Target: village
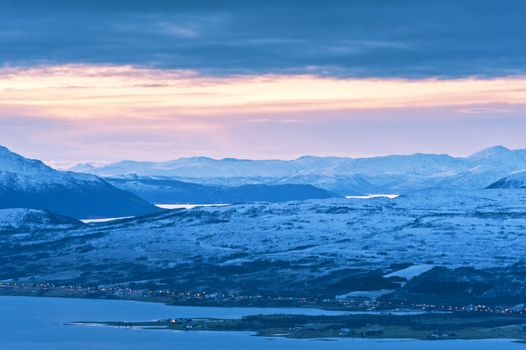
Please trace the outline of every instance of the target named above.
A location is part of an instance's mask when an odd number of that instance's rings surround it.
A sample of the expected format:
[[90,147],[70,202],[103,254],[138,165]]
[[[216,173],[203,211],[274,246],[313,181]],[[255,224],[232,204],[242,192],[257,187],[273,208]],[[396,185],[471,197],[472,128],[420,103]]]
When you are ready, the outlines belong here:
[[376,312],[388,314],[394,312],[467,313],[474,313],[508,315],[526,315],[526,304],[508,305],[487,305],[481,304],[451,305],[424,303],[403,303],[383,302],[364,296],[344,298],[336,297],[331,299],[282,297],[278,296],[245,295],[203,291],[175,291],[167,289],[135,289],[119,286],[99,286],[95,287],[70,284],[64,285],[53,283],[9,282],[4,280],[0,285],[0,295],[44,296],[101,299],[115,299],[157,302],[173,305],[237,307],[293,307],[316,308],[330,310]]

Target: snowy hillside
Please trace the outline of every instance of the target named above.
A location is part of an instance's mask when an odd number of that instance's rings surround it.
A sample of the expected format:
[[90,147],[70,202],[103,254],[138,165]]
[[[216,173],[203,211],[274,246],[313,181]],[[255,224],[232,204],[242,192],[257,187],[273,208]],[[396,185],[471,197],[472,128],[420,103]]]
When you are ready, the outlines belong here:
[[5,233],[14,232],[35,232],[49,230],[61,230],[77,228],[84,226],[85,225],[81,222],[72,218],[55,214],[48,211],[22,208],[15,208],[11,209],[0,209],[0,231]]
[[465,159],[470,166],[469,170],[454,175],[446,178],[437,185],[438,187],[451,188],[477,189],[484,188],[492,184],[498,180],[516,171],[526,169],[526,159],[523,150],[513,151],[501,146],[496,146],[476,153]]
[[404,192],[422,188],[439,187],[449,189],[480,189],[513,172],[526,170],[526,152],[519,150],[513,151],[501,146],[495,146],[463,158],[439,154],[392,155],[380,157],[364,158],[315,157],[309,156],[287,161],[283,160],[251,160],[227,158],[218,160],[205,157],[183,158],[177,160],[156,163],[148,162],[124,161],[100,167],[83,164],[73,168],[103,176],[119,176],[133,173],[144,176],[170,176],[185,181],[222,185],[229,185],[232,179],[237,179],[236,185],[261,183],[270,184],[282,183],[309,184],[345,195],[360,194],[379,192]]
[[171,161],[157,163],[149,162],[124,161],[100,167],[89,167],[84,164],[77,167],[102,176],[113,176],[134,173],[147,176],[171,176],[199,178],[220,177],[275,177],[296,176],[316,174],[328,176],[363,174],[401,174],[413,172],[422,174],[445,173],[466,169],[466,165],[462,160],[445,155],[419,154],[401,156],[391,156],[356,159],[351,158],[321,157],[308,156],[292,160],[252,160],[228,158],[224,159],[215,159],[204,157],[183,158]]
[[154,206],[139,198],[127,192],[117,189],[104,180],[94,175],[56,171],[39,161],[25,158],[10,151],[6,148],[0,146],[0,208],[24,208],[47,209],[60,214],[81,218],[112,216],[139,215],[153,212],[157,210]]
[[501,179],[487,187],[490,189],[504,188],[525,189],[526,187],[526,172],[518,172]]
[[[385,276],[409,266],[444,266],[449,268],[468,267],[481,269],[504,268],[520,263],[524,260],[526,221],[526,191],[481,191],[475,192],[429,191],[417,192],[394,199],[380,198],[365,200],[334,199],[279,203],[261,203],[202,208],[172,210],[157,214],[67,230],[45,236],[46,244],[34,244],[30,241],[25,242],[24,249],[11,250],[15,245],[10,236],[0,236],[0,244],[9,259],[0,279],[38,275],[41,280],[79,281],[83,283],[151,283],[176,289],[215,290],[245,292],[332,293],[340,295],[353,291],[390,289],[394,285]],[[42,257],[37,271],[31,262],[38,253]]]

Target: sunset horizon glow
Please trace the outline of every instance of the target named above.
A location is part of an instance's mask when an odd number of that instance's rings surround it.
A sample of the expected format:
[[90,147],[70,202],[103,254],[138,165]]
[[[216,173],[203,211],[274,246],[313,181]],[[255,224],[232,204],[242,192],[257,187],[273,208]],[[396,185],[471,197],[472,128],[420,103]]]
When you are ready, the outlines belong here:
[[[283,112],[421,107],[490,105],[495,104],[526,105],[526,76],[516,76],[492,78],[434,79],[356,78],[339,78],[310,75],[282,75],[270,74],[255,76],[251,75],[224,77],[204,76],[192,71],[149,69],[124,66],[65,65],[33,68],[0,68],[0,112],[20,114],[42,115],[48,118],[132,118],[145,109],[154,113],[143,118],[153,118],[156,114],[176,117],[180,114],[185,115],[208,116],[231,114],[248,114],[264,112],[277,113]],[[505,110],[495,109],[505,114]]]

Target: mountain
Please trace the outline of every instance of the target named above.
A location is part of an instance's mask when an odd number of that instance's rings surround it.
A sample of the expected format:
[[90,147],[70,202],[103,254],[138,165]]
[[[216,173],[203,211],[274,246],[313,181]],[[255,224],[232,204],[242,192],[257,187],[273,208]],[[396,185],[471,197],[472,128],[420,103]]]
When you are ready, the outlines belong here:
[[183,158],[165,162],[147,162],[123,161],[100,167],[82,165],[79,169],[102,176],[121,177],[128,174],[156,177],[162,176],[176,178],[184,182],[189,182],[227,186],[253,184],[308,184],[343,195],[379,193],[399,193],[426,188],[472,189],[483,188],[503,177],[517,171],[526,170],[526,150],[511,150],[501,146],[494,146],[465,157],[454,157],[444,154],[430,154],[394,155],[366,158],[320,157],[306,156],[293,160],[254,160],[227,158],[223,159],[214,159],[206,157]]
[[153,203],[197,203],[201,204],[214,203],[236,203],[260,201],[269,202],[314,199],[334,198],[339,196],[328,191],[310,185],[294,184],[273,185],[255,184],[236,186],[221,186],[203,185],[179,181],[168,178],[160,178],[142,177],[135,175],[130,175],[122,178],[107,178],[106,180],[114,186],[121,189],[132,193]]
[[158,211],[155,206],[132,194],[118,189],[99,177],[93,175],[70,172],[65,172],[54,170],[38,160],[27,159],[0,146],[0,208],[21,208],[44,209],[60,214],[78,218],[112,217],[136,215],[151,213]]
[[77,164],[68,169],[69,170],[75,172],[85,173],[89,173],[95,169],[97,168],[93,165],[89,163],[80,163],[78,164]]
[[526,169],[526,156],[524,150],[514,151],[508,149],[502,146],[494,146],[476,153],[464,159],[469,166],[469,170],[465,171],[443,179],[436,187],[463,189],[478,189],[485,188],[500,179],[515,172]]
[[487,187],[489,189],[507,188],[514,189],[526,189],[526,172],[519,172],[503,178],[494,183]]
[[518,164],[524,165],[526,161],[523,150],[513,151],[501,145],[488,148],[475,153],[466,158],[466,161],[473,166],[500,167],[501,166],[510,167],[508,166],[514,167]]
[[422,154],[413,154],[415,155],[391,156],[364,158],[350,158],[305,156],[294,160],[253,160],[228,158],[222,159],[214,159],[206,157],[181,158],[176,160],[164,162],[147,162],[125,161],[90,169],[86,168],[92,173],[103,176],[114,176],[132,174],[136,174],[144,176],[165,176],[185,178],[200,178],[241,177],[249,178],[258,177],[263,178],[267,177],[276,178],[311,175],[338,176],[347,176],[360,174],[369,175],[389,174],[390,175],[411,173],[420,174],[435,174],[456,172],[466,169],[467,165],[460,159],[444,155]]

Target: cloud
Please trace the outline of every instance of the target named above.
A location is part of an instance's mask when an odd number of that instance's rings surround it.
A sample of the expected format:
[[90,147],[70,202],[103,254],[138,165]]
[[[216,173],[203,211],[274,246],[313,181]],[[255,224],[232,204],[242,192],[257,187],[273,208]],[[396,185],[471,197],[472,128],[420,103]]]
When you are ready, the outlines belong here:
[[113,119],[130,121],[143,120],[169,121],[182,129],[195,130],[213,126],[212,120],[220,123],[227,118],[235,118],[249,122],[262,122],[261,117],[250,117],[257,114],[268,113],[264,118],[283,123],[296,122],[301,119],[288,117],[284,114],[310,111],[369,110],[391,108],[456,106],[458,111],[465,114],[506,112],[500,106],[504,104],[523,104],[526,93],[526,77],[410,80],[406,79],[368,79],[320,77],[315,75],[247,75],[227,77],[208,76],[189,71],[151,69],[123,66],[67,65],[0,69],[0,111],[7,114],[30,115],[73,120]]
[[0,15],[0,65],[79,64],[93,64],[130,65],[194,71],[219,76],[242,74],[313,74],[326,76],[419,78],[440,77],[454,78],[471,76],[490,77],[526,74],[526,27],[522,24],[526,5],[523,0],[509,0],[504,7],[501,1],[449,0],[436,1],[404,0],[393,2],[332,0],[327,2],[271,1],[259,2],[206,0],[195,2],[171,1],[99,0],[85,1],[35,0],[19,1],[5,0]]
[[485,107],[474,107],[472,108],[466,108],[458,109],[457,111],[458,113],[467,114],[498,114],[511,113],[514,111],[510,109],[499,108]]
[[240,122],[245,123],[257,123],[255,124],[262,123],[269,123],[273,121],[272,119],[268,118],[257,118],[255,119],[245,119]]
[[189,26],[166,22],[160,22],[158,25],[163,31],[172,36],[178,37],[189,38],[194,38],[198,36],[199,34],[197,31]]
[[[113,161],[125,158],[144,159],[168,159],[180,156],[205,155],[217,157],[239,156],[247,158],[283,157],[290,158],[305,154],[376,154],[398,152],[430,150],[445,151],[438,146],[448,144],[472,151],[493,143],[522,142],[523,136],[513,136],[525,128],[523,114],[526,109],[526,77],[451,79],[369,79],[322,77],[315,75],[278,75],[274,74],[225,76],[204,75],[194,71],[144,68],[130,66],[67,65],[63,66],[15,67],[0,69],[0,137],[3,143],[36,158],[58,160],[88,159]],[[460,139],[463,134],[447,131],[459,127],[469,136],[469,144]]]

